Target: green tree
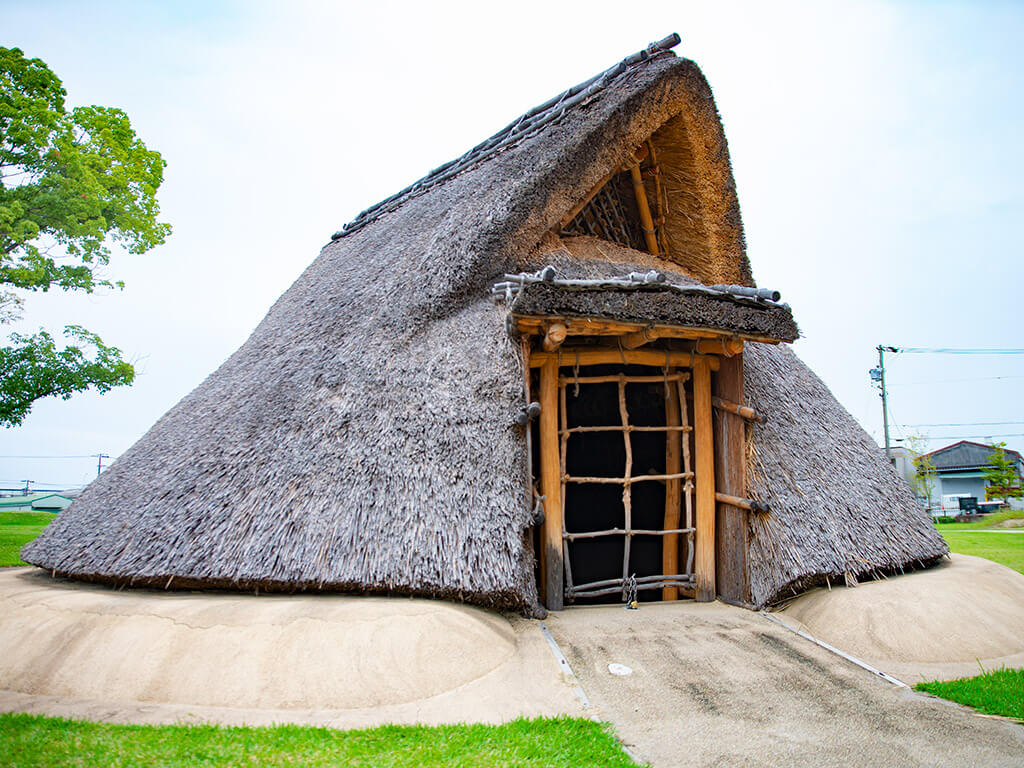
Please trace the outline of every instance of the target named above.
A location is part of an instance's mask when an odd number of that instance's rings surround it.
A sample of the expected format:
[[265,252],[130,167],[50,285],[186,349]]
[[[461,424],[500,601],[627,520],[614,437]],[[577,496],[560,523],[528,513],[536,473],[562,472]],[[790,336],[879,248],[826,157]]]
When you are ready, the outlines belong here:
[[925,452],[928,444],[927,436],[922,434],[908,437],[906,443],[909,452],[913,456],[912,460],[915,468],[915,473],[910,482],[912,491],[920,498],[926,500],[927,508],[930,509],[932,505],[932,495],[933,482],[937,472],[931,456]]
[[992,445],[993,452],[988,459],[988,465],[982,471],[984,477],[987,482],[986,489],[986,500],[1001,500],[1005,502],[1012,498],[1019,498],[1024,496],[1024,488],[1022,488],[1021,478],[1018,472],[1016,460],[1005,451],[1006,442],[999,442]]
[[[110,281],[104,273],[114,243],[131,253],[142,253],[165,241],[171,226],[156,220],[160,212],[155,193],[162,182],[165,163],[158,152],[150,150],[135,135],[127,115],[119,109],[94,106],[65,109],[65,91],[58,77],[39,59],[26,58],[18,48],[0,48],[0,325],[20,319],[25,294],[57,288],[91,293],[101,288],[123,288],[122,281]],[[76,325],[63,328],[67,344],[62,349],[44,329],[32,335],[10,334],[5,347],[0,348],[0,425],[12,426],[22,422],[36,399],[53,395],[66,399],[74,393],[92,388],[101,392],[133,382],[134,370],[117,348],[105,345],[99,337]]]

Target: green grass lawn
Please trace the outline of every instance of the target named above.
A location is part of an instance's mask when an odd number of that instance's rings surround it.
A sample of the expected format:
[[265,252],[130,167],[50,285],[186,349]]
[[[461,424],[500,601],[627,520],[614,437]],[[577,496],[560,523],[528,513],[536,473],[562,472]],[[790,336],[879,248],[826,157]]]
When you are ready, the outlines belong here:
[[996,528],[997,529],[1005,525],[1008,521],[1015,520],[1020,520],[1024,521],[1024,511],[1008,510],[1000,512],[987,515],[981,519],[965,523],[938,523],[937,526],[940,531],[971,531],[984,530]]
[[0,567],[7,566],[28,565],[18,557],[21,547],[36,538],[41,532],[57,515],[46,512],[0,512]]
[[1024,574],[1024,533],[994,533],[958,530],[947,530],[948,526],[938,526],[939,531],[947,542],[952,552],[985,558],[1006,566]]
[[351,732],[294,726],[262,728],[201,726],[137,726],[106,724],[27,715],[0,715],[0,762],[8,768],[31,766],[84,766],[110,768],[125,766],[165,767],[178,766],[344,766],[348,768],[379,766],[397,767],[543,766],[636,766],[618,744],[607,726],[590,720],[563,717],[516,721],[499,726],[469,725],[431,727],[387,726]]
[[1000,669],[974,677],[955,680],[921,683],[914,685],[916,689],[972,707],[984,713],[1008,717],[1024,721],[1024,669]]

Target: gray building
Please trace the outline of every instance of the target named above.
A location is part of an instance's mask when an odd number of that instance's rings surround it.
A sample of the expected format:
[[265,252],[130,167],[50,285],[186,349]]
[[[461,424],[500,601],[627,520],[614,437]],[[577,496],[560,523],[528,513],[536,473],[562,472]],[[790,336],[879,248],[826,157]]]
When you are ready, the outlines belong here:
[[[983,469],[989,465],[989,458],[994,451],[991,445],[963,440],[925,455],[930,458],[935,470],[935,474],[932,484],[932,505],[941,505],[943,496],[964,495],[975,497],[980,503],[986,501],[985,490],[988,484],[983,475]],[[1005,453],[1014,462],[1018,476],[1022,475],[1022,458],[1020,453],[1006,448]]]

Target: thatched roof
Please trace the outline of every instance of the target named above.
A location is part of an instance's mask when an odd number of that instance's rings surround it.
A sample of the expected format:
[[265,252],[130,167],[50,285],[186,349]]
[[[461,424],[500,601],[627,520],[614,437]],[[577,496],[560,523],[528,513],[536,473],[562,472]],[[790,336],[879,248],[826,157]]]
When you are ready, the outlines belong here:
[[[367,212],[333,240],[272,308],[244,345],[105,471],[22,555],[29,562],[77,578],[138,585],[378,591],[455,598],[492,606],[528,608],[536,602],[532,557],[525,540],[532,524],[523,433],[512,422],[524,403],[520,357],[504,326],[508,308],[489,301],[489,287],[504,274],[545,264],[551,242],[569,249],[563,266],[581,276],[611,277],[646,264],[709,284],[752,285],[725,138],[707,83],[694,63],[654,49],[525,115],[529,130],[501,132],[495,142]],[[650,137],[667,169],[669,262],[623,248],[600,264],[576,255],[583,237],[561,243],[551,232],[600,180]],[[834,569],[840,546],[821,548],[809,531],[797,538],[781,532],[783,562],[768,563],[761,596],[786,582]],[[803,373],[784,367],[767,370],[751,391],[785,399]],[[908,562],[935,554],[936,542],[914,532],[905,547],[891,544],[892,561]],[[782,432],[764,443],[761,460],[786,467],[790,436]],[[884,473],[863,439],[846,465]],[[806,408],[842,412],[820,382]],[[799,507],[789,488],[780,491],[786,521],[799,518]],[[879,485],[876,493],[851,497],[876,503],[891,485],[873,474],[863,482]],[[857,533],[880,534],[879,527],[862,522],[848,528],[851,547]],[[852,550],[881,559],[874,540]],[[886,543],[909,536],[893,521]],[[867,518],[880,510],[856,505],[853,518]],[[845,524],[834,517],[835,537]],[[837,514],[826,504],[820,515]]]
[[747,493],[770,504],[771,514],[752,516],[749,573],[753,604],[761,606],[829,578],[833,581],[868,577],[928,565],[949,551],[927,513],[869,435],[838,402],[825,385],[788,347],[749,344],[743,354],[747,404],[768,416],[766,424],[753,424],[748,449]]

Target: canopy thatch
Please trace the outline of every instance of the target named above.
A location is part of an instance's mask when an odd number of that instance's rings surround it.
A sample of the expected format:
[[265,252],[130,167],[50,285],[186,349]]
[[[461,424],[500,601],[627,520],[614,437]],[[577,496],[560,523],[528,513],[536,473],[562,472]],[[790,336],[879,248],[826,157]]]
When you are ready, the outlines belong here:
[[[705,283],[752,285],[726,143],[709,87],[695,63],[653,49],[653,56],[616,68],[586,87],[544,105],[458,160],[361,216],[332,242],[278,301],[243,346],[101,475],[22,555],[27,561],[77,578],[162,587],[206,586],[274,590],[329,589],[432,595],[503,607],[529,608],[535,601],[524,435],[512,422],[524,403],[519,347],[505,334],[506,309],[487,298],[492,281],[531,264],[554,238],[550,233],[593,187],[651,135],[667,168],[669,262],[624,249],[640,267],[647,261]],[[813,448],[830,458],[822,463],[803,456],[797,464],[811,474],[824,466],[843,476],[810,482],[790,468],[815,427],[774,420],[757,438],[758,457],[767,474],[781,467],[795,477],[793,489],[772,477],[754,486],[780,510],[778,521],[758,530],[757,603],[769,599],[784,585],[848,569],[856,557],[894,567],[941,554],[941,539],[920,526],[871,445],[819,382],[806,389],[806,375],[788,352],[751,353],[747,375],[753,402],[767,410],[803,408],[828,414],[856,439],[822,430]],[[581,273],[617,274],[619,256],[601,265],[570,256]],[[872,490],[851,493],[840,506],[829,486],[850,490],[859,482]],[[798,406],[789,401],[798,386],[811,401]],[[811,520],[827,521],[827,537],[818,536]]]

